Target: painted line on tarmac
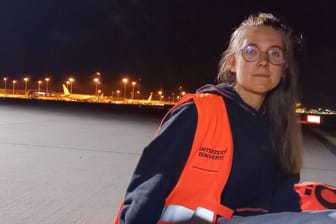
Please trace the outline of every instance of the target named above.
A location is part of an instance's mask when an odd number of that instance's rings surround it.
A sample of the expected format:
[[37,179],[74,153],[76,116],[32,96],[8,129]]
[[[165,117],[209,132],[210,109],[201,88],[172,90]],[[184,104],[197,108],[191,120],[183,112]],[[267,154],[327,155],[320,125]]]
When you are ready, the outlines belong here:
[[138,156],[142,154],[140,153],[125,152],[106,150],[100,150],[89,148],[82,148],[65,146],[61,146],[43,145],[33,144],[21,143],[5,142],[1,142],[0,145],[4,145],[23,146],[30,147],[41,148],[49,150],[52,149],[63,150],[82,151],[93,152],[106,153],[115,154],[130,155],[134,155]]

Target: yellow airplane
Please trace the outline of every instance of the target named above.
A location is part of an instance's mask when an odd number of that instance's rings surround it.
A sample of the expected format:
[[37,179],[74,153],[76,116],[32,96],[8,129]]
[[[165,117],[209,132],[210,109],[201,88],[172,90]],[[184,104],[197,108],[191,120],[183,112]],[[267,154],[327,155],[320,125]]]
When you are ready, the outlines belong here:
[[67,87],[63,84],[63,90],[64,94],[61,95],[61,99],[67,101],[73,101],[90,102],[97,102],[100,96],[91,95],[87,94],[76,94],[70,93]]
[[150,105],[154,104],[153,103],[152,99],[153,93],[152,91],[147,99],[129,99],[128,98],[127,103],[134,104],[139,104]]

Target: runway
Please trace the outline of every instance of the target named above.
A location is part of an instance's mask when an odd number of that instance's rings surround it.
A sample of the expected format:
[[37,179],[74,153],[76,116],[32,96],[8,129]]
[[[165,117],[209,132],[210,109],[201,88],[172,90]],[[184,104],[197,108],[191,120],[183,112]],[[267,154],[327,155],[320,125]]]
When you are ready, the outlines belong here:
[[[161,116],[155,115],[144,116],[142,114],[107,111],[63,109],[28,107],[24,105],[6,105],[0,104],[0,146],[0,217],[1,223],[12,224],[36,224],[40,223],[57,224],[61,223],[92,224],[111,224],[131,175],[143,148],[152,138],[154,133],[158,126]],[[336,157],[319,140],[308,132],[304,135],[305,149],[305,165],[302,175],[302,180],[309,180],[320,181],[336,185]]]

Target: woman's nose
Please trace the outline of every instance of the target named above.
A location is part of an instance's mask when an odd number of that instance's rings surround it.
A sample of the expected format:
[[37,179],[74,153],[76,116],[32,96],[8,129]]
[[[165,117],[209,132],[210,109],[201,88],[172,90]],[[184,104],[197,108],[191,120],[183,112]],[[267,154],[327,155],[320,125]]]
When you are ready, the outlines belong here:
[[268,52],[261,52],[260,56],[258,60],[258,65],[262,65],[263,66],[269,64],[269,59]]

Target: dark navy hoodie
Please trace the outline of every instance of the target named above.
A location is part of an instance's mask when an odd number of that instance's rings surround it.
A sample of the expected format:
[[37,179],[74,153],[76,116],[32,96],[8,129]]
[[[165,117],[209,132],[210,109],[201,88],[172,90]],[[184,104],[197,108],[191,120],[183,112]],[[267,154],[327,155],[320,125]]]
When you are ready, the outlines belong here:
[[[207,92],[221,95],[224,99],[226,105],[233,137],[234,153],[231,174],[222,194],[221,203],[235,211],[235,215],[255,215],[270,212],[293,211],[300,211],[299,198],[292,186],[299,181],[299,175],[288,175],[281,173],[271,142],[267,115],[262,108],[258,111],[246,104],[235,91],[232,86],[225,84],[207,85],[198,90],[198,92]],[[190,101],[180,106],[169,114],[165,120],[157,136],[146,146],[134,172],[126,193],[119,223],[130,224],[156,224],[161,214],[166,198],[175,186],[186,162],[192,145],[197,123],[197,112],[194,102]]]

